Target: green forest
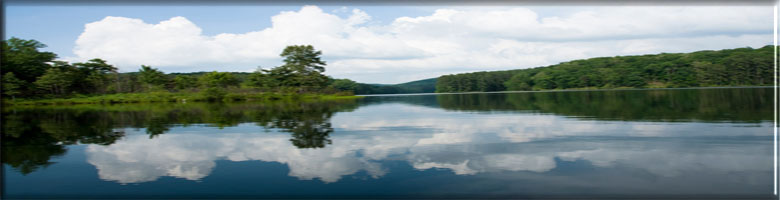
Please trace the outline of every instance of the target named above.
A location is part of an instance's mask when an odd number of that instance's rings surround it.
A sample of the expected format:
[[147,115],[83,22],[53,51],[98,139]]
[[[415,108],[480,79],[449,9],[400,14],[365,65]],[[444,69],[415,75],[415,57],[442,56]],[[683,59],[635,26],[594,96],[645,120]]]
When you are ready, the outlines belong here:
[[769,45],[758,49],[749,48],[742,48],[713,51],[701,51],[690,53],[666,53],[650,55],[603,57],[571,61],[549,66],[526,69],[486,72],[479,72],[449,75],[445,75],[438,78],[435,88],[436,92],[518,91],[566,89],[599,89],[622,88],[673,88],[723,86],[757,86],[773,84],[773,47]]
[[[2,92],[4,101],[20,101],[85,103],[104,102],[142,102],[190,100],[194,101],[253,100],[281,99],[287,97],[297,98],[302,95],[319,96],[326,94],[334,96],[351,96],[358,84],[348,79],[335,79],[323,74],[326,64],[320,57],[322,52],[314,49],[311,45],[296,45],[286,47],[280,55],[284,61],[283,65],[265,70],[260,70],[250,73],[221,72],[171,73],[167,74],[151,66],[142,65],[138,72],[120,73],[116,67],[99,58],[92,59],[86,62],[70,63],[56,60],[57,54],[41,51],[46,45],[34,40],[12,38],[2,42],[1,66],[2,76]],[[60,101],[41,101],[57,99]]]
[[338,79],[324,75],[326,62],[321,59],[322,52],[309,45],[287,46],[280,55],[285,64],[269,69],[259,69],[254,72],[217,72],[165,73],[154,67],[144,65],[136,72],[119,73],[118,68],[99,58],[84,62],[72,63],[57,60],[56,54],[39,50],[47,46],[37,41],[11,38],[2,42],[1,64],[3,101],[12,103],[27,102],[50,104],[67,103],[105,103],[179,101],[259,101],[283,99],[330,97],[344,97],[356,94],[391,94],[406,93],[516,91],[569,89],[656,88],[706,87],[715,86],[757,86],[773,84],[773,46],[766,46],[758,49],[744,48],[686,53],[666,53],[650,55],[603,57],[571,61],[538,68],[457,74],[393,85],[359,83],[348,79]]

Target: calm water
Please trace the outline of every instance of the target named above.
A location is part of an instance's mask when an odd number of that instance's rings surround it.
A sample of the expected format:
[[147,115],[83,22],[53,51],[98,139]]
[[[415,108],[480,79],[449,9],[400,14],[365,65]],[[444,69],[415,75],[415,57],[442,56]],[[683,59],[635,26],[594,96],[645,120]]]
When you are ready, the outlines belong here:
[[772,88],[728,89],[649,90],[471,94],[371,97],[359,100],[318,103],[236,104],[166,104],[101,106],[85,105],[64,107],[4,109],[2,129],[3,198],[48,197],[196,198],[269,197],[433,197],[451,198],[498,197],[723,197],[773,198]]

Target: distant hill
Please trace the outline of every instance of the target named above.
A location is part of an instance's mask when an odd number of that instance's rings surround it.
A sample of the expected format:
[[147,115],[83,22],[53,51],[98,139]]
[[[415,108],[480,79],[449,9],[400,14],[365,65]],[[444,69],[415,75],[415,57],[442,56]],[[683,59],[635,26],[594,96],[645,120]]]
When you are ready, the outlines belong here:
[[[354,94],[393,94],[416,93],[452,92],[503,91],[568,89],[577,88],[599,89],[604,88],[659,88],[725,86],[753,86],[773,84],[773,47],[769,45],[758,49],[747,48],[728,49],[715,51],[708,50],[689,53],[668,53],[628,56],[602,57],[570,61],[548,66],[525,69],[498,71],[490,71],[456,74],[398,84],[380,84],[358,83],[354,90]],[[250,73],[240,72],[232,73],[239,79],[244,80]],[[192,73],[170,73],[174,75],[199,75],[206,72],[194,72]]]
[[769,85],[773,84],[773,46],[769,45],[758,49],[748,48],[742,48],[713,51],[701,51],[689,53],[665,53],[650,55],[604,57],[570,61],[548,66],[526,69],[445,75],[438,78],[436,84],[436,92],[464,92],[487,91],[526,90],[543,90],[581,88],[595,89],[604,88],[668,88],[691,87],[728,86],[750,86]]
[[415,81],[400,84],[394,85],[396,86],[403,89],[407,93],[430,93],[435,92],[435,85],[437,81],[437,78],[429,78],[431,79],[426,79]]
[[356,90],[355,89],[355,94],[392,94],[415,93],[431,93],[435,92],[435,87],[437,78],[429,78],[431,79],[426,79],[404,83],[391,85],[383,84],[373,84],[359,83]]
[[[199,72],[178,72],[168,73],[167,75],[172,77],[184,75],[185,76],[191,76],[198,77],[205,74],[210,73],[210,72],[201,71]],[[252,73],[250,72],[228,72],[238,79],[243,82]],[[130,73],[134,73],[136,72],[132,72]]]

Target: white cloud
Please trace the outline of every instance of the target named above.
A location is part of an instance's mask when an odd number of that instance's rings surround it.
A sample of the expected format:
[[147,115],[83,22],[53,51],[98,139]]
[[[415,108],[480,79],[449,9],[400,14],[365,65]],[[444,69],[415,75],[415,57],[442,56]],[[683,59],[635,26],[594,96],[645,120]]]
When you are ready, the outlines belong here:
[[436,10],[428,16],[397,18],[388,24],[371,23],[373,19],[370,14],[358,9],[352,9],[350,16],[340,17],[333,13],[349,13],[347,7],[328,13],[315,6],[305,6],[297,11],[285,11],[271,17],[272,26],[261,30],[244,33],[225,33],[212,36],[203,35],[200,28],[184,17],[176,17],[154,24],[135,19],[120,17],[107,17],[102,20],[87,24],[84,31],[76,42],[74,52],[77,57],[69,60],[83,60],[99,57],[119,66],[123,71],[135,71],[142,64],[152,65],[168,72],[213,70],[234,71],[251,71],[257,66],[271,67],[280,64],[279,54],[286,45],[309,44],[322,51],[329,65],[326,73],[339,78],[344,77],[363,82],[395,83],[459,72],[537,67],[575,59],[605,56],[644,54],[666,52],[684,52],[700,50],[763,46],[772,43],[772,7],[586,7],[564,14],[540,16],[540,12],[530,8],[508,7],[456,7]]

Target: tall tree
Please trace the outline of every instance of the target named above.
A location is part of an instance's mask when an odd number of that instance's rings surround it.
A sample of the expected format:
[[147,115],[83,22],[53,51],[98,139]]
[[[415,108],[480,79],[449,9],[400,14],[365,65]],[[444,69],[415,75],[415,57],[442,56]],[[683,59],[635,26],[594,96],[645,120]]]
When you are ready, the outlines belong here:
[[155,87],[161,87],[167,82],[167,78],[166,78],[164,73],[155,68],[149,67],[151,66],[142,65],[140,70],[139,71],[139,78],[140,82],[146,84],[149,91]]
[[38,50],[46,47],[46,45],[35,40],[25,40],[13,37],[5,41],[1,41],[2,50],[0,53],[0,71],[6,72],[12,72],[20,79],[26,82],[31,83],[35,81],[37,77],[43,75],[50,66],[49,63],[53,61],[58,56],[51,52],[42,52]]
[[306,72],[324,72],[326,63],[322,61],[320,57],[323,52],[315,50],[312,45],[295,45],[291,46],[287,46],[280,55],[284,58],[285,65],[291,66],[294,70],[301,73]]
[[47,70],[44,75],[40,77],[35,81],[35,85],[39,88],[46,92],[56,96],[60,96],[65,95],[70,93],[70,87],[73,83],[72,75],[72,71],[65,67],[55,67]]
[[287,46],[280,55],[280,56],[284,57],[284,65],[280,66],[268,71],[272,79],[280,80],[281,86],[293,86],[303,88],[319,89],[327,85],[328,77],[322,74],[325,70],[326,63],[320,59],[322,52],[316,50],[310,45],[294,45],[292,46]]
[[74,63],[73,66],[77,68],[78,74],[78,80],[80,80],[76,82],[78,88],[80,92],[85,93],[105,93],[106,89],[109,84],[109,73],[116,73],[117,68],[111,65],[106,63],[106,61],[98,58],[96,58],[84,63]]

